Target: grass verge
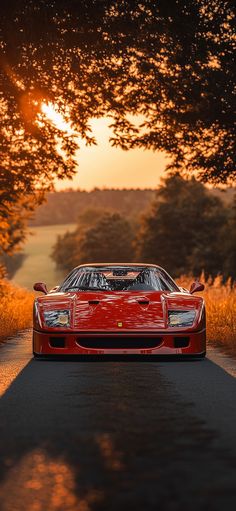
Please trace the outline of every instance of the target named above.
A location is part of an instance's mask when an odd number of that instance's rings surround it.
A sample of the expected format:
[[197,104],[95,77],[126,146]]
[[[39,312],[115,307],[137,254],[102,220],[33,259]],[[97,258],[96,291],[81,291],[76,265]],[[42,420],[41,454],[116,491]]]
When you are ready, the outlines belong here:
[[[219,276],[214,279],[205,280],[204,275],[199,280],[205,284],[205,290],[201,294],[206,302],[207,322],[207,339],[209,343],[220,346],[230,350],[236,354],[236,285],[229,280],[224,284],[221,276]],[[178,284],[189,289],[190,285],[194,278],[184,277],[184,276],[178,279]]]
[[20,331],[30,327],[32,324],[32,306],[34,298],[34,294],[26,290],[13,285],[5,279],[0,279],[0,316],[1,320],[0,329],[0,340],[13,335]]

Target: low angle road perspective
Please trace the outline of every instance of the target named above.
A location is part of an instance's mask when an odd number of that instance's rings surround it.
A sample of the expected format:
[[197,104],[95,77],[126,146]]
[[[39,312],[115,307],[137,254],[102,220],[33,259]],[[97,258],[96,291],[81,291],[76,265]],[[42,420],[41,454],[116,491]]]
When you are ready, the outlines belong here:
[[135,509],[140,510],[209,510],[236,509],[236,448],[235,423],[236,361],[224,355],[216,349],[209,348],[206,360],[185,361],[131,360],[34,360],[32,356],[32,332],[28,330],[0,345],[0,440],[1,475],[0,490],[0,511],[26,511],[30,510],[74,511]]
[[236,225],[235,112],[235,2],[229,0],[7,0],[0,3],[0,511],[236,511]]

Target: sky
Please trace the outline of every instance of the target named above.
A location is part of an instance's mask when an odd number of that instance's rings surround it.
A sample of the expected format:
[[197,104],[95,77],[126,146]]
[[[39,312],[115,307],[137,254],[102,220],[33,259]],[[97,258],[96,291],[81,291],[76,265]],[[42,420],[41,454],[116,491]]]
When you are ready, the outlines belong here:
[[109,124],[109,119],[94,119],[91,123],[92,130],[97,142],[97,146],[86,147],[84,143],[80,143],[81,147],[78,153],[78,171],[76,176],[72,180],[56,181],[56,190],[60,190],[73,187],[91,191],[94,187],[119,188],[157,188],[160,181],[160,177],[164,175],[164,170],[167,163],[167,159],[163,153],[150,151],[150,150],[135,149],[127,151],[112,147],[109,142],[109,138],[111,131],[108,126]]

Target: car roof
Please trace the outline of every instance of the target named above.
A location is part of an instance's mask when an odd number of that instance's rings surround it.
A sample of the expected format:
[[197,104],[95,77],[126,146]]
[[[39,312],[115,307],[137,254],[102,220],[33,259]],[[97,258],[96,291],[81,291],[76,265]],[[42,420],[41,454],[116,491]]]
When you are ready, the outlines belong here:
[[98,267],[96,268],[105,267],[112,267],[116,266],[129,267],[135,267],[158,268],[162,269],[161,267],[155,264],[143,263],[127,263],[129,262],[123,263],[117,262],[113,263],[109,263],[103,262],[105,263],[89,263],[80,265],[74,268],[75,269],[77,269],[85,267]]

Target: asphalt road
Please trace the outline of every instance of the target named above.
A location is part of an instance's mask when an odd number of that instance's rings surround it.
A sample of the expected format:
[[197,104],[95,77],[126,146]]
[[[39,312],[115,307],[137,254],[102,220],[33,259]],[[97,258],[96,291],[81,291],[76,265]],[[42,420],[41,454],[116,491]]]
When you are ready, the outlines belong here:
[[156,511],[235,510],[236,504],[236,362],[211,349],[206,360],[179,362],[150,361],[122,362],[34,361],[31,357],[30,331],[0,346],[0,511]]

